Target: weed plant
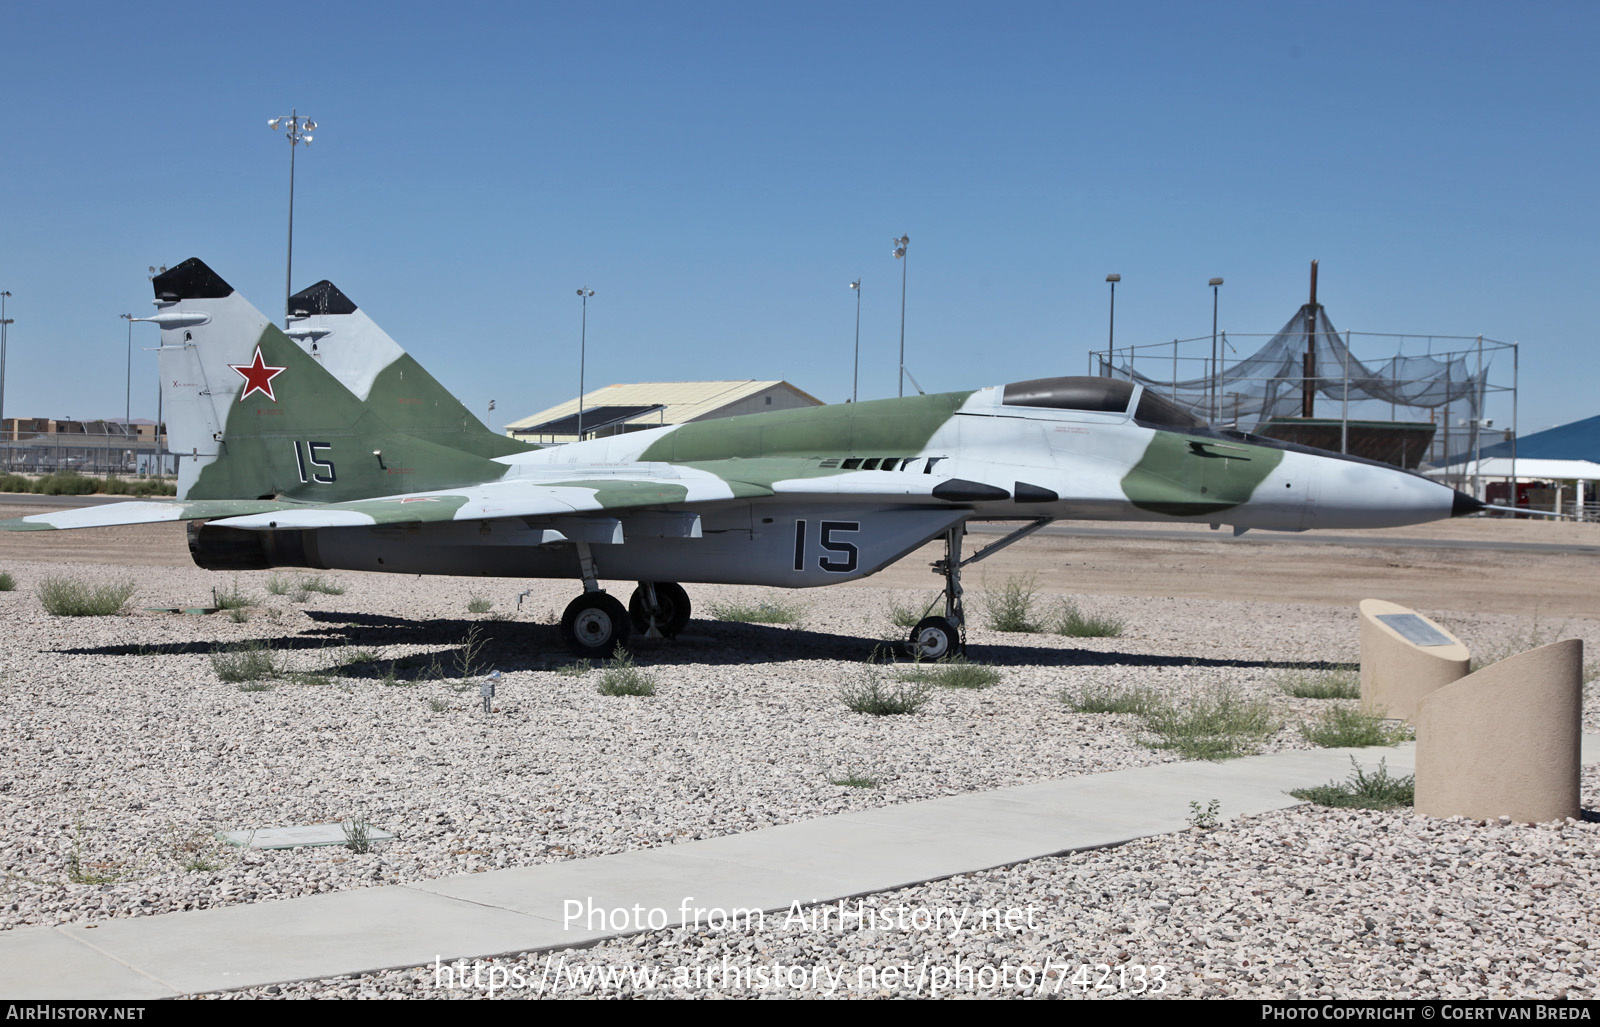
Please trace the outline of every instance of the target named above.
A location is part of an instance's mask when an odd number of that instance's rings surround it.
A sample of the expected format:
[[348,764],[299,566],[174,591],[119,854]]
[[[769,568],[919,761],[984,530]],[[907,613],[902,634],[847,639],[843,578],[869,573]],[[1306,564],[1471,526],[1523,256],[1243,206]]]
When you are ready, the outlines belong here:
[[1358,669],[1316,665],[1309,665],[1283,671],[1275,677],[1275,683],[1284,694],[1295,698],[1316,699],[1360,699],[1360,674]]
[[482,648],[492,639],[481,637],[481,628],[475,625],[468,630],[455,654],[455,663],[459,676],[463,678],[473,677],[484,669],[479,663]]
[[213,670],[222,681],[228,683],[240,683],[257,682],[276,677],[279,672],[273,651],[263,642],[258,640],[241,643],[212,653],[211,660]]
[[1193,800],[1189,802],[1190,815],[1185,819],[1191,827],[1198,830],[1211,830],[1220,825],[1220,800],[1212,799],[1203,809],[1198,801]]
[[1413,733],[1403,725],[1390,725],[1379,715],[1364,711],[1355,706],[1338,706],[1326,710],[1317,721],[1304,723],[1300,726],[1300,734],[1313,744],[1324,747],[1352,747],[1391,746],[1413,738]]
[[628,652],[619,645],[603,670],[598,687],[599,694],[607,696],[650,696],[655,694],[656,688],[654,676],[636,666]]
[[852,772],[842,777],[830,779],[830,783],[837,786],[859,788],[878,788],[882,783],[880,779],[874,776]]
[[334,595],[342,595],[347,589],[335,580],[322,575],[291,575],[275,572],[267,580],[265,588],[272,595],[291,595],[294,602],[305,602],[311,593]]
[[592,668],[591,662],[586,658],[559,666],[554,670],[557,675],[565,677],[581,677],[589,672]]
[[343,832],[346,839],[346,848],[353,852],[360,854],[370,853],[373,849],[375,844],[372,838],[370,822],[363,818],[353,818],[342,823]]
[[[1485,649],[1482,655],[1472,657],[1469,666],[1469,672],[1475,672],[1515,655],[1553,643],[1569,635],[1568,625],[1564,622],[1553,629],[1546,629],[1536,621],[1523,635],[1509,643]],[[1582,682],[1586,686],[1600,679],[1600,660],[1587,660],[1582,667]]]
[[217,837],[215,833],[205,828],[196,828],[183,835],[175,826],[169,830],[167,849],[174,861],[184,870],[194,872],[216,872],[236,861],[242,853],[230,856],[231,845]]
[[13,576],[8,572],[0,572],[0,592],[6,592],[13,591],[16,586],[16,582]]
[[1370,774],[1366,773],[1352,756],[1353,773],[1343,783],[1331,782],[1325,785],[1290,791],[1293,797],[1321,805],[1342,808],[1354,808],[1386,810],[1414,805],[1414,777],[1393,778],[1388,773],[1385,760],[1381,760],[1378,769]]
[[1192,695],[1184,705],[1161,702],[1144,713],[1145,727],[1154,735],[1150,742],[1154,747],[1176,751],[1186,759],[1222,760],[1253,754],[1279,726],[1265,700],[1248,698],[1233,688],[1217,687]]
[[107,616],[119,613],[138,588],[134,581],[125,581],[97,586],[72,578],[52,576],[41,581],[39,587],[40,601],[46,611],[54,616]]
[[756,603],[737,603],[715,604],[710,607],[710,612],[719,620],[737,623],[780,624],[792,624],[800,621],[801,607],[797,604],[785,601],[773,600]]
[[334,595],[343,595],[347,589],[336,580],[320,575],[301,576],[297,582],[297,590],[301,592]]
[[479,596],[473,596],[469,599],[468,608],[469,612],[475,614],[484,614],[489,612],[492,607],[492,602],[485,597]]
[[985,590],[984,603],[988,628],[996,631],[1016,633],[1038,633],[1044,629],[1034,618],[1033,608],[1037,598],[1037,575],[1030,573],[1025,575],[1010,577],[998,590]]
[[219,609],[232,611],[242,609],[255,604],[255,598],[244,591],[236,578],[227,590],[213,589],[214,606]]
[[1056,634],[1072,637],[1120,637],[1124,632],[1126,624],[1124,619],[1113,615],[1084,613],[1075,602],[1063,599],[1058,607],[1054,621],[1054,629]]
[[898,681],[886,683],[876,653],[863,667],[855,682],[842,685],[839,690],[840,697],[850,711],[878,716],[911,714],[916,712],[928,701],[933,687],[925,682]]
[[949,688],[981,689],[989,687],[1001,681],[1002,675],[997,669],[970,662],[960,656],[951,656],[929,663],[919,662],[897,674],[902,682],[923,683]]
[[1060,695],[1061,701],[1075,712],[1084,713],[1106,713],[1143,715],[1165,702],[1158,691],[1142,686],[1125,687],[1108,684],[1090,683],[1075,691],[1064,689]]
[[910,630],[915,627],[923,618],[927,616],[932,607],[932,600],[924,602],[913,602],[907,605],[897,601],[891,601],[889,608],[889,618],[894,627]]

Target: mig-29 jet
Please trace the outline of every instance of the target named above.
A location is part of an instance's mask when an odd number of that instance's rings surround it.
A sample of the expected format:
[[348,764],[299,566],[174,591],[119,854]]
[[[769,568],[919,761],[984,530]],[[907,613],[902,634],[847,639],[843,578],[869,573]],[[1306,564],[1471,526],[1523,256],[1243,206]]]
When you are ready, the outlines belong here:
[[[773,412],[670,426],[539,448],[491,432],[337,289],[325,281],[291,298],[289,327],[281,331],[200,260],[191,259],[153,279],[161,379],[172,451],[180,456],[177,500],[129,502],[0,521],[13,531],[188,520],[190,551],[199,567],[217,570],[299,567],[403,573],[577,578],[583,587],[562,618],[563,640],[578,653],[606,656],[635,631],[671,637],[687,624],[691,604],[680,582],[809,587],[862,579],[937,538],[945,542],[943,608],[914,627],[909,646],[924,659],[956,654],[964,645],[961,569],[1059,518],[1226,523],[1236,529],[1378,528],[1424,522],[1478,511],[1484,504],[1441,484],[1386,465],[1212,427],[1139,383],[1104,377],[1047,378],[967,391]],[[1017,529],[963,560],[964,525],[971,519],[1021,521]],[[637,581],[627,608],[600,586],[602,581]]]

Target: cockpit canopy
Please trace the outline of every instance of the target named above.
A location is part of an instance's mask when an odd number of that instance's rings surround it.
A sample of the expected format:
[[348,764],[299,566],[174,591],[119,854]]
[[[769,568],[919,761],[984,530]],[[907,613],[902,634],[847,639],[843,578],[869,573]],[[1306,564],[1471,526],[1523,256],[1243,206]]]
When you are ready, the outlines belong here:
[[1127,414],[1137,395],[1137,403],[1132,412],[1135,421],[1153,427],[1190,431],[1204,426],[1203,421],[1150,389],[1128,380],[1104,377],[1076,376],[1029,380],[1004,386],[1003,405],[1095,412]]

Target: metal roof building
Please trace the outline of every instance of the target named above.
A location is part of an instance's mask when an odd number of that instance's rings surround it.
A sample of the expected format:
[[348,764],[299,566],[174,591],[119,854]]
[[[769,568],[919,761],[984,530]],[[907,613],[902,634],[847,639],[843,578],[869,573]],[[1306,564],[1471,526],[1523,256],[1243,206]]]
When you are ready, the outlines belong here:
[[[822,401],[782,380],[732,380],[614,384],[590,392],[582,398],[582,438],[594,438],[657,427],[738,415],[822,405]],[[574,399],[505,425],[506,434],[531,443],[557,444],[579,440],[580,401]]]

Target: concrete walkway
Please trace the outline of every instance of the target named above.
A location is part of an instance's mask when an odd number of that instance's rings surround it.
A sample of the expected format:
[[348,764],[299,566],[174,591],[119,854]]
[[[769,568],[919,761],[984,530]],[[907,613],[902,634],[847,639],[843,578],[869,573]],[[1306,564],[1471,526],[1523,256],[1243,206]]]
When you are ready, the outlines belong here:
[[[1193,802],[1219,801],[1224,819],[1298,805],[1286,791],[1349,777],[1351,756],[1370,769],[1386,758],[1390,771],[1404,776],[1414,771],[1414,743],[1395,748],[1293,751],[1216,763],[1168,764],[902,804],[724,837],[608,856],[249,905],[0,932],[0,999],[151,999],[248,987],[535,950],[561,949],[633,932],[563,924],[568,899],[607,909],[661,909],[672,927],[684,922],[683,908],[772,910],[875,893],[934,879],[1186,829]],[[1584,763],[1600,761],[1600,736],[1584,737]]]

